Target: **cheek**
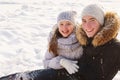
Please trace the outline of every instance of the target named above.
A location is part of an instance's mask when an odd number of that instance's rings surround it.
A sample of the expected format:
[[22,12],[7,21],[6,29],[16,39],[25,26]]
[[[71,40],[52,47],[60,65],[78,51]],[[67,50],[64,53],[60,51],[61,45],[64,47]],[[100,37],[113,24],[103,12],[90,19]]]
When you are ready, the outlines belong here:
[[100,26],[99,22],[95,21],[90,24],[94,27],[98,27],[96,28],[100,27]]
[[99,23],[94,24],[93,25],[96,29],[97,30],[101,28],[99,27],[101,27]]
[[98,32],[100,29],[100,27],[96,27],[95,30],[95,32]]
[[85,25],[82,25],[82,28],[85,32]]
[[62,32],[62,28],[60,27],[58,27],[58,31],[61,33]]
[[67,29],[70,31],[71,33],[74,29],[74,27],[71,27]]

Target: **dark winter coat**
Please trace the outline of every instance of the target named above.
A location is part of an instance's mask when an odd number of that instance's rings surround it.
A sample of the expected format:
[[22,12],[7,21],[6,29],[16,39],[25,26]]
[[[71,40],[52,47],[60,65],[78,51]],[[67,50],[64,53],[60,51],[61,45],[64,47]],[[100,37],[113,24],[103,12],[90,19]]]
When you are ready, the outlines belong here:
[[80,71],[79,69],[79,74],[83,80],[112,80],[119,70],[120,68],[120,43],[116,38],[117,33],[118,35],[118,30],[120,26],[119,23],[120,23],[119,20],[118,16],[114,13],[108,12],[110,13],[106,13],[105,18],[105,23],[101,30],[97,33],[93,39],[87,37],[85,33],[82,29],[81,26],[76,30],[77,37],[79,41],[83,46],[83,50],[84,50],[82,58],[80,58],[79,63]]

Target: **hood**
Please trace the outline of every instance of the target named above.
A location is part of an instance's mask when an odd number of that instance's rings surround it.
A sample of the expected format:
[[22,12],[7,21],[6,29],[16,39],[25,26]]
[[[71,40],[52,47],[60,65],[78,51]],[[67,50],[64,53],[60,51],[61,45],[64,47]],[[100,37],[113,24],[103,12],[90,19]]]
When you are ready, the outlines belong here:
[[[116,13],[111,12],[107,12],[105,15],[104,25],[103,25],[101,30],[95,35],[92,41],[92,45],[95,47],[103,45],[112,39],[116,38],[117,35],[120,27],[120,23],[119,18]],[[86,34],[81,27],[81,24],[78,28],[77,26],[76,32],[76,36],[81,45],[85,46],[85,44],[86,46],[88,42],[87,41],[87,35]]]

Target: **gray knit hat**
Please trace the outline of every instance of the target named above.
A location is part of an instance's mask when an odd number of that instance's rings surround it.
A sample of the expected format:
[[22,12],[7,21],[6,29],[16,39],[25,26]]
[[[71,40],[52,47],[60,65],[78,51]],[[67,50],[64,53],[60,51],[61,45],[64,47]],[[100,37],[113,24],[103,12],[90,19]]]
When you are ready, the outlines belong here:
[[102,25],[104,24],[104,11],[101,9],[102,8],[95,4],[91,4],[87,6],[83,9],[81,16],[82,17],[88,15],[92,16],[93,17]]
[[71,21],[74,25],[76,22],[75,18],[77,14],[77,12],[75,11],[63,11],[65,12],[61,12],[58,16],[57,19],[57,23],[59,23],[59,21],[66,20]]

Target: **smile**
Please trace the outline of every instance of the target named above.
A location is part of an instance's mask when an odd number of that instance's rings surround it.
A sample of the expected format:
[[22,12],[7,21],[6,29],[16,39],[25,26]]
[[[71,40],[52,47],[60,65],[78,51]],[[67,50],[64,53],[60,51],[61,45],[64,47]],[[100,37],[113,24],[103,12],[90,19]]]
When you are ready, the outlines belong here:
[[94,29],[90,29],[92,30],[86,30],[86,32],[89,32],[87,33],[94,31]]

